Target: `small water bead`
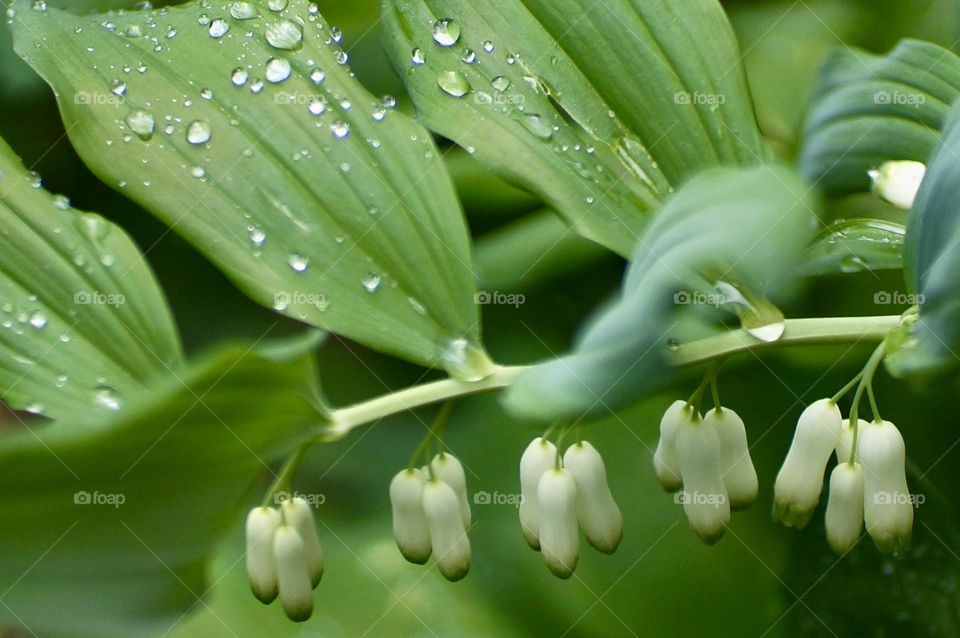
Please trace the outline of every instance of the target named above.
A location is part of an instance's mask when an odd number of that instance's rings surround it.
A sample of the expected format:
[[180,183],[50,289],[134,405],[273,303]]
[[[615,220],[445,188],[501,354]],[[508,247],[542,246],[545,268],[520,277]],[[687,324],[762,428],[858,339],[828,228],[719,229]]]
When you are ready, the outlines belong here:
[[31,6],[32,10],[40,12],[47,12],[47,4],[45,0],[34,0]]
[[94,389],[94,399],[96,404],[109,410],[116,411],[120,409],[121,403],[119,398],[115,390],[109,386],[102,385]]
[[454,19],[446,18],[437,21],[433,26],[432,32],[434,41],[444,47],[450,47],[457,43],[461,34],[461,29],[459,24]]
[[65,386],[69,379],[68,375],[64,374],[59,374],[56,378],[56,387],[60,388]]
[[195,178],[200,179],[206,176],[206,172],[204,168],[200,166],[193,166],[190,170],[191,176]]
[[504,76],[497,76],[491,80],[491,84],[493,88],[502,93],[509,89],[512,83],[510,79]]
[[462,61],[467,64],[473,64],[477,59],[477,55],[475,51],[471,49],[466,49],[461,57]]
[[146,141],[151,139],[155,130],[155,118],[151,113],[141,110],[137,110],[130,113],[126,118],[126,122],[131,131],[138,136],[141,140]]
[[506,58],[506,62],[510,65],[514,65],[516,63],[517,59],[517,55],[515,54],[508,54]]
[[25,411],[32,414],[37,415],[43,415],[45,410],[44,406],[39,403],[31,403],[25,407]]
[[295,253],[289,256],[287,262],[291,269],[297,272],[303,272],[307,270],[309,266],[309,259],[301,254]]
[[55,208],[62,210],[68,210],[70,207],[70,202],[69,198],[61,194],[57,194],[52,197],[52,203]]
[[202,26],[207,26],[210,24],[211,20],[210,16],[205,13],[201,13],[198,17],[198,24]]
[[346,111],[350,110],[352,107],[352,103],[350,99],[348,98],[342,98],[339,103],[340,103],[341,108]]
[[250,89],[252,93],[256,94],[261,92],[264,88],[264,84],[262,80],[256,77],[250,84]]
[[278,12],[283,11],[287,6],[289,0],[268,0],[268,7],[271,11]]
[[487,40],[483,44],[483,49],[486,53],[490,53],[494,52],[495,48],[495,47],[492,41]]
[[30,316],[29,322],[34,328],[39,329],[43,329],[47,325],[48,321],[48,317],[41,311],[37,311]]
[[396,98],[390,95],[384,95],[381,100],[382,106],[387,109],[392,109],[396,108],[397,104]]
[[303,35],[302,28],[297,24],[289,20],[281,20],[267,26],[265,30],[265,37],[268,43],[274,48],[286,50],[292,50],[298,48],[301,44]]
[[382,279],[379,274],[373,272],[365,274],[361,280],[362,287],[367,291],[372,293],[378,291],[381,285]]
[[413,48],[411,55],[411,61],[412,65],[417,66],[423,65],[425,62],[425,58],[423,53],[420,48]]
[[125,31],[125,36],[132,38],[137,38],[142,37],[142,31],[140,26],[135,24],[131,24],[133,25],[128,25]]
[[208,122],[201,120],[195,120],[188,125],[186,136],[187,141],[192,144],[198,145],[207,143],[211,138],[211,128]]
[[230,14],[234,19],[243,20],[254,18],[258,16],[256,9],[252,3],[247,1],[236,1],[231,4],[230,9]]
[[210,37],[217,39],[222,38],[229,30],[229,25],[225,20],[218,18],[211,21],[208,30]]
[[272,58],[267,61],[265,72],[265,79],[272,83],[280,83],[287,79],[291,74],[291,65],[289,61],[283,58]]
[[236,67],[231,73],[231,81],[233,85],[238,87],[243,86],[247,82],[249,75],[247,70],[241,67]]
[[371,114],[372,119],[376,121],[382,121],[386,116],[386,109],[380,107],[374,109]]
[[438,84],[443,91],[449,95],[459,98],[467,94],[471,88],[469,83],[463,75],[456,71],[448,71],[438,74]]
[[341,43],[343,36],[342,30],[339,27],[333,26],[330,29],[330,35],[333,42],[338,44]]
[[320,115],[327,110],[327,105],[322,97],[317,96],[312,98],[308,104],[308,112],[313,115]]
[[165,35],[166,39],[171,39],[175,38],[177,34],[177,29],[171,25],[166,28]]
[[349,135],[350,129],[349,123],[338,120],[331,123],[330,127],[332,135],[337,139],[344,139]]
[[546,140],[550,139],[554,136],[554,131],[547,120],[538,114],[529,114],[524,116],[523,122],[526,128],[538,138]]
[[208,88],[203,88],[205,89],[202,89],[200,94],[202,99],[210,101],[213,97],[213,92],[212,90]]
[[122,96],[126,93],[127,87],[126,83],[121,79],[115,79],[111,86],[111,92],[115,95]]
[[338,51],[334,54],[334,58],[337,63],[341,65],[345,65],[348,61],[349,57],[347,53],[341,50],[342,51]]
[[326,77],[326,73],[319,69],[314,69],[310,74],[310,79],[313,84],[318,85],[322,83]]
[[175,127],[171,124],[169,124],[164,127],[164,133],[168,135],[172,135],[175,131]]
[[248,227],[249,239],[251,243],[255,248],[259,248],[263,246],[267,239],[266,233],[258,227],[251,226]]

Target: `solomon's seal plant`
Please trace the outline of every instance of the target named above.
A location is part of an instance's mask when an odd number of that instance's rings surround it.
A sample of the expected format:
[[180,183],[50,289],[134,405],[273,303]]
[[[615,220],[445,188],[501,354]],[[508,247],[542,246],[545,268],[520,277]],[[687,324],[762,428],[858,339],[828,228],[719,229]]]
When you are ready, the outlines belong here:
[[[251,619],[247,635],[275,635],[282,616],[349,635],[365,628],[336,625],[333,597],[364,589],[339,581],[338,568],[351,559],[388,588],[393,608],[424,610],[393,590],[398,578],[425,580],[433,568],[452,582],[427,594],[434,614],[477,616],[456,592],[518,574],[535,553],[508,554],[525,541],[559,580],[530,587],[503,582],[503,595],[533,609],[619,565],[624,578],[660,541],[644,533],[656,517],[684,520],[704,544],[740,542],[758,506],[786,527],[817,529],[788,534],[765,520],[764,539],[808,549],[826,545],[864,570],[913,570],[938,536],[919,507],[933,483],[907,454],[942,433],[920,417],[920,391],[956,383],[960,357],[960,58],[933,43],[907,39],[882,56],[840,46],[820,66],[797,139],[779,137],[764,98],[752,99],[743,60],[747,55],[718,0],[383,0],[379,17],[401,97],[372,92],[352,68],[366,49],[351,49],[324,4],[303,0],[192,0],[171,6],[68,10],[53,1],[11,0],[6,15],[16,53],[52,88],[70,144],[94,177],[148,212],[218,270],[271,328],[200,351],[180,336],[233,330],[225,319],[200,327],[173,301],[191,278],[170,273],[117,224],[54,193],[0,140],[0,394],[16,425],[0,436],[0,620],[35,635],[150,635],[168,633],[189,616],[223,621],[207,603],[206,590],[233,591],[229,614]],[[596,264],[621,265],[622,280],[611,296],[592,281],[576,304],[543,302],[543,328],[497,314],[539,285],[564,289]],[[376,372],[388,356],[423,369],[408,385]],[[572,304],[583,321],[571,345],[549,332]],[[487,486],[503,488],[518,511],[500,520]],[[337,465],[359,445],[374,446],[362,463],[336,474]],[[507,223],[494,210],[534,204],[546,208]],[[673,495],[675,509],[641,498],[657,483]],[[355,380],[354,359],[379,383],[377,393]],[[392,422],[426,428],[421,440]],[[512,632],[492,622],[475,635]],[[281,320],[288,336],[265,338]],[[581,555],[581,537],[601,554]],[[953,573],[938,593],[955,590]],[[953,442],[936,440],[943,458]],[[229,571],[246,572],[242,588]]]

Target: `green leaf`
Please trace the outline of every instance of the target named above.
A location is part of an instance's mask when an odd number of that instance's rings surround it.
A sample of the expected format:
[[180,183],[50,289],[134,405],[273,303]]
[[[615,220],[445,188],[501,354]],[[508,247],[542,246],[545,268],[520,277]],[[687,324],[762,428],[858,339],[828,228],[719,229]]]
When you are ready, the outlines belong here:
[[960,269],[960,163],[957,159],[960,148],[960,102],[952,110],[939,147],[931,160],[908,222],[904,258],[908,288],[919,311],[909,316],[903,328],[894,335],[889,343],[891,354],[886,361],[888,369],[896,376],[919,378],[935,377],[954,370],[960,362],[960,279],[957,274]]
[[17,50],[54,88],[72,143],[97,176],[145,207],[193,243],[253,299],[297,319],[330,330],[376,349],[427,365],[441,364],[461,378],[482,375],[488,363],[480,345],[469,240],[452,184],[428,132],[362,88],[349,71],[338,35],[307,0],[292,0],[278,13],[259,3],[246,3],[257,15],[248,19],[233,18],[231,7],[198,1],[167,9],[78,17],[56,10],[36,11],[19,1],[13,22]]
[[94,429],[76,429],[69,419],[0,438],[0,514],[5,522],[0,532],[0,587],[5,593],[0,619],[40,635],[130,636],[159,634],[170,628],[206,592],[205,562],[223,533],[237,517],[240,503],[251,487],[251,481],[271,463],[305,440],[326,419],[317,402],[310,342],[302,342],[295,359],[271,360],[247,347],[226,347],[159,383],[150,393],[133,398],[117,416]]
[[960,58],[938,45],[905,39],[887,56],[877,56],[853,49],[839,50],[825,62],[805,131],[799,163],[802,174],[832,196],[871,190],[868,171],[890,160],[910,160],[926,162],[933,151],[951,104],[960,96]]
[[182,355],[178,336],[165,300],[142,254],[122,230],[97,215],[73,210],[64,196],[53,196],[40,187],[40,176],[27,170],[4,141],[0,140],[0,237],[4,246],[0,253],[0,396],[9,406],[54,418],[70,417],[73,423],[98,420],[117,408],[132,395],[143,391],[155,377],[181,365]]
[[718,332],[729,309],[742,318],[745,328],[759,340],[774,341],[782,334],[782,316],[766,299],[790,293],[800,255],[817,228],[810,188],[789,169],[773,166],[742,169],[726,168],[709,170],[689,182],[669,200],[644,237],[628,270],[620,297],[590,324],[571,354],[536,366],[520,376],[506,395],[507,406],[514,414],[541,419],[566,419],[615,410],[668,384],[675,375],[668,356],[686,343]]
[[624,255],[631,253],[651,210],[657,208],[673,187],[702,169],[721,164],[754,164],[767,156],[756,124],[734,36],[719,3],[711,0],[680,7],[669,1],[612,0],[383,0],[390,54],[427,126],[460,144],[498,174],[539,195],[580,233]]
[[906,229],[903,225],[878,219],[850,219],[836,222],[822,231],[816,242],[807,252],[801,270],[804,274],[814,276],[841,273],[851,273],[901,268],[903,264],[903,246]]

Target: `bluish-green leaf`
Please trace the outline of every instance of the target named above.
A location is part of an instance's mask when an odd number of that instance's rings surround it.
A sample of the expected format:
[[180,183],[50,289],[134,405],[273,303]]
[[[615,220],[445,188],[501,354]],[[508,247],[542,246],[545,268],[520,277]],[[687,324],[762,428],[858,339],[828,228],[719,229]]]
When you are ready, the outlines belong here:
[[55,418],[69,417],[73,424],[102,419],[145,388],[155,378],[181,366],[182,356],[179,340],[167,304],[142,254],[122,230],[95,214],[73,210],[64,196],[53,196],[41,188],[39,175],[28,172],[6,143],[0,140],[0,397],[12,407]]
[[156,384],[152,391],[130,401],[117,416],[92,429],[76,429],[70,419],[0,438],[0,518],[0,588],[4,593],[0,616],[5,625],[22,626],[37,636],[145,636],[163,633],[199,601],[207,589],[206,562],[223,532],[238,515],[238,508],[254,481],[271,463],[317,431],[326,418],[317,401],[310,343],[303,341],[295,358],[272,360],[246,346],[229,346]]
[[839,195],[868,191],[870,187],[869,170],[878,167],[888,160],[912,160],[926,162],[933,151],[951,104],[960,96],[960,57],[935,44],[906,39],[886,56],[877,56],[853,49],[840,49],[828,59],[824,66],[806,127],[799,164],[803,175],[831,195]]
[[630,0],[383,0],[391,56],[427,126],[469,150],[494,171],[539,195],[580,233],[625,255],[631,253],[651,210],[656,209],[673,187],[702,169],[721,164],[758,163],[767,153],[756,124],[735,39],[720,4],[712,0],[688,3]]
[[[571,354],[539,365],[522,374],[508,392],[506,400],[512,412],[528,417],[545,419],[568,419],[617,409],[663,386],[675,376],[669,360],[670,350],[681,350],[687,342],[722,331],[723,308],[750,309],[777,314],[763,299],[785,296],[792,288],[799,258],[816,230],[815,204],[808,185],[788,170],[774,165],[747,169],[714,169],[696,177],[669,199],[640,244],[629,268],[620,297],[588,326]],[[777,325],[754,325],[755,333],[765,339],[777,338]],[[747,298],[733,304],[737,290]]]
[[468,235],[452,185],[429,133],[360,86],[350,72],[338,35],[307,0],[291,0],[278,12],[261,2],[195,2],[170,8],[78,17],[53,9],[31,11],[29,0],[18,1],[13,24],[17,49],[55,90],[70,139],[97,176],[153,212],[190,241],[254,299],[287,315],[422,364],[443,366],[460,377],[481,375],[487,360],[481,349]]

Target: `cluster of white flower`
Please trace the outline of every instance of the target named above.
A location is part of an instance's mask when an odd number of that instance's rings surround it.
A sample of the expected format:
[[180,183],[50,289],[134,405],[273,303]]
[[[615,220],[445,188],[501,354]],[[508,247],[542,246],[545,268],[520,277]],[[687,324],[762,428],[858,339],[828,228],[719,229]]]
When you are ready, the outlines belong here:
[[877,548],[885,552],[900,552],[909,542],[912,530],[914,501],[909,492],[906,479],[904,441],[896,427],[888,421],[878,420],[871,423],[858,419],[855,426],[842,418],[839,408],[831,399],[822,399],[807,407],[800,417],[790,449],[776,480],[774,514],[776,519],[788,526],[802,527],[807,524],[820,499],[825,469],[831,455],[836,454],[837,464],[831,474],[825,522],[828,541],[836,553],[844,554],[859,541],[864,523]]
[[442,574],[451,581],[461,580],[470,569],[471,549],[467,533],[471,523],[471,513],[467,497],[466,481],[463,467],[454,456],[442,452],[433,458],[427,467],[404,469],[393,478],[389,489],[392,508],[394,537],[403,556],[410,562],[423,564],[433,555]]
[[254,595],[265,604],[269,604],[279,596],[284,611],[290,619],[299,622],[309,618],[313,610],[313,590],[320,582],[324,569],[324,555],[316,529],[312,510],[305,499],[294,497],[283,502],[279,509],[268,507],[258,507],[251,510],[246,518],[246,570]]
[[571,445],[561,458],[557,446],[543,438],[536,438],[527,447],[520,460],[521,499],[519,513],[523,535],[530,547],[541,552],[550,571],[558,577],[566,579],[572,575],[578,562],[580,542],[579,533],[581,528],[589,544],[605,553],[613,553],[621,541],[623,533],[623,519],[608,486],[605,465],[599,453],[588,441],[582,441]]
[[730,519],[731,508],[745,508],[757,500],[758,480],[750,455],[744,423],[733,410],[719,407],[710,410],[703,417],[689,402],[678,400],[669,407],[660,422],[660,439],[654,455],[654,466],[659,481],[666,491],[678,492],[678,501],[682,503],[690,526],[705,543],[714,543],[722,536]]
[[880,168],[868,171],[874,192],[885,200],[901,209],[908,210],[912,208],[917,194],[927,171],[925,164],[915,161],[901,160],[885,162]]

